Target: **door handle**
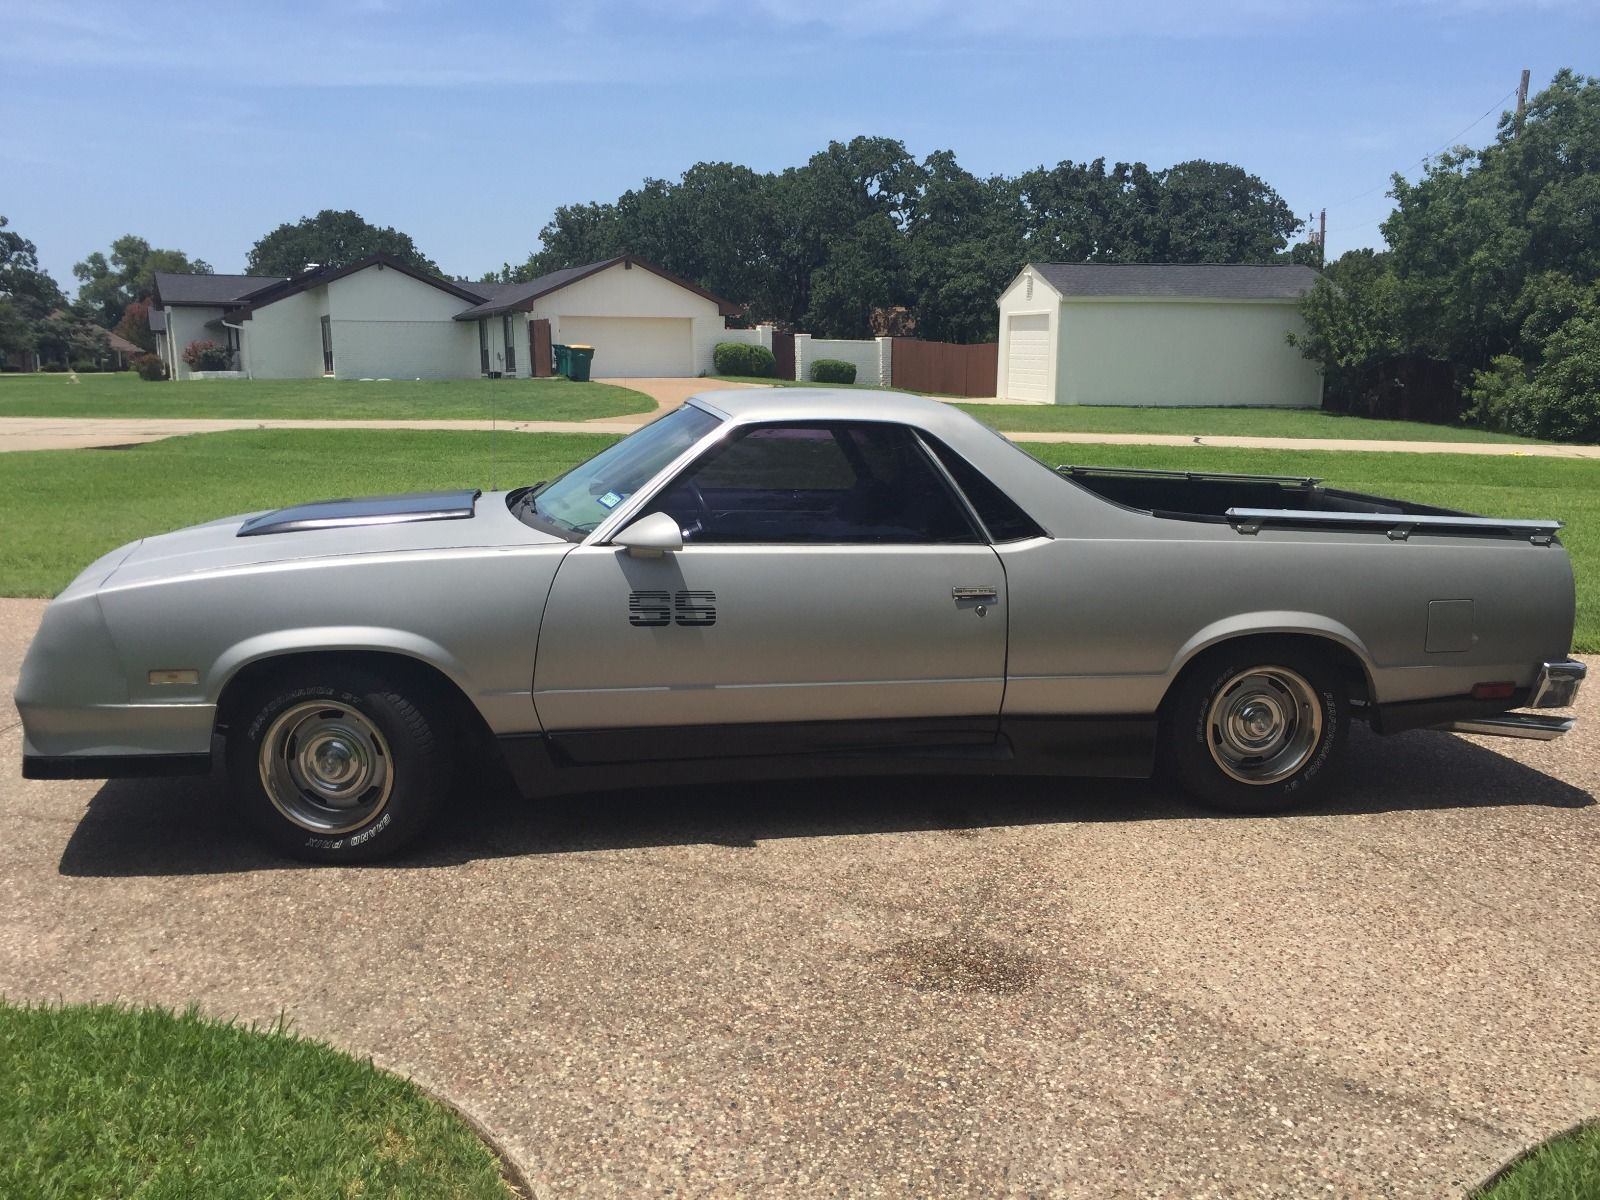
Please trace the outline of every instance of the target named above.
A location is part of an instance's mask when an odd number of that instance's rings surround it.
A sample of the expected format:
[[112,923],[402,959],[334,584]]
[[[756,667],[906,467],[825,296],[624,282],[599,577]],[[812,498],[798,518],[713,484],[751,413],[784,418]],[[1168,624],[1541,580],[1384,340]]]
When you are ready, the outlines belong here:
[[958,601],[995,601],[998,597],[998,592],[996,587],[972,586],[974,587],[952,587],[952,598]]

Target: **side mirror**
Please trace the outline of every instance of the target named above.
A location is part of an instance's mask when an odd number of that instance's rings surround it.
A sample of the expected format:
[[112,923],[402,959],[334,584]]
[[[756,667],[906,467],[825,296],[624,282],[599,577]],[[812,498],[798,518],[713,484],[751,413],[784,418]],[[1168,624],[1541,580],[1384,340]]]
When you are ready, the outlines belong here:
[[681,551],[684,545],[682,532],[676,520],[668,514],[659,512],[639,519],[616,534],[612,539],[613,544],[624,548],[634,557],[658,557],[668,552]]

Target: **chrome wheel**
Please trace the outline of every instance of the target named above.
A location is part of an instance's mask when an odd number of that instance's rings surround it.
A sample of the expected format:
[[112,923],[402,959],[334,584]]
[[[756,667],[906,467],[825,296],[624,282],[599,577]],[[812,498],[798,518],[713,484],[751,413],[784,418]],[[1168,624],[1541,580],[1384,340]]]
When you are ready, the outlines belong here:
[[1283,667],[1261,666],[1239,673],[1228,680],[1216,695],[1206,716],[1207,742],[1213,760],[1228,776],[1247,785],[1268,785],[1292,776],[1311,758],[1322,735],[1323,719],[1319,695],[1301,674]]
[[284,817],[306,830],[323,834],[345,834],[368,824],[386,808],[393,786],[392,757],[384,736],[359,710],[330,699],[295,704],[275,718],[260,744],[259,767],[261,782],[272,804]]

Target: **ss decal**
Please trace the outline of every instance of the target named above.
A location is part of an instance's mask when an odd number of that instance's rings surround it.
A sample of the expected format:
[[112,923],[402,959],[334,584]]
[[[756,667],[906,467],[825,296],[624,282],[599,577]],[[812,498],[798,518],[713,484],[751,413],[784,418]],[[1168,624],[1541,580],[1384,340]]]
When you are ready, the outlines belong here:
[[715,593],[710,591],[680,591],[673,593],[666,591],[644,590],[631,592],[629,599],[628,616],[630,625],[638,627],[660,627],[675,623],[680,626],[710,626],[716,623]]

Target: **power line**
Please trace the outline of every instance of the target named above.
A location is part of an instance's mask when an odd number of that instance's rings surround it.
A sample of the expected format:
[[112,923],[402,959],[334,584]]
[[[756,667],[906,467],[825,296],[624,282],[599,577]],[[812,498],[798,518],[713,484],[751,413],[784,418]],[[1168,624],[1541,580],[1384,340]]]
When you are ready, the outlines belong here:
[[[1444,150],[1457,145],[1462,137],[1489,116],[1501,108],[1505,101],[1515,95],[1518,89],[1513,87],[1479,116],[1439,146],[1414,162],[1408,164],[1392,174],[1400,174],[1420,166],[1425,166],[1429,160]],[[1330,205],[1331,208],[1338,209],[1355,201],[1387,189],[1391,184],[1385,182]]]

